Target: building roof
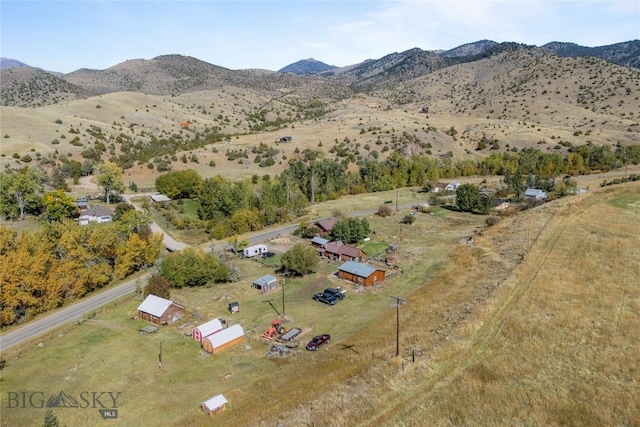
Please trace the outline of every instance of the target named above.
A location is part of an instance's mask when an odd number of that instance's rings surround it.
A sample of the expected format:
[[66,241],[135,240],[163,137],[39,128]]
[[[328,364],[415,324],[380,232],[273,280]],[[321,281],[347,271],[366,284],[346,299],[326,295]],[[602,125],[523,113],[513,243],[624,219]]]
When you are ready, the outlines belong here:
[[342,241],[338,240],[337,241],[333,241],[329,242],[324,245],[324,249],[328,252],[334,253],[336,254],[340,254],[340,251],[344,244]]
[[242,336],[244,336],[244,332],[240,324],[236,324],[216,333],[205,338],[207,340],[212,344],[212,348],[216,348]]
[[318,236],[316,236],[311,240],[313,244],[314,243],[319,245],[322,246],[323,246],[329,242],[329,240]]
[[89,207],[86,209],[81,210],[80,215],[80,216],[91,217],[111,216],[113,213],[112,209],[97,206],[95,207]]
[[138,310],[152,315],[157,317],[161,317],[164,313],[173,303],[172,301],[150,294],[149,294],[142,303],[138,306]]
[[352,261],[348,261],[340,266],[339,270],[356,275],[360,277],[368,277],[372,275],[377,269],[369,265]]
[[218,318],[209,321],[193,329],[197,329],[201,333],[202,337],[206,337],[223,329],[222,324]]
[[263,286],[277,281],[276,277],[270,275],[266,275],[254,281],[252,283],[260,286]]
[[528,188],[525,192],[525,196],[529,197],[533,197],[546,194],[544,191],[540,189]]
[[362,252],[361,249],[354,247],[346,245],[344,245],[340,248],[340,252],[342,255],[346,255],[352,257],[356,257],[360,256]]
[[338,220],[339,219],[335,217],[331,217],[331,218],[326,219],[316,222],[316,225],[323,230],[327,232],[330,232]]
[[212,411],[217,409],[223,406],[228,402],[226,398],[221,394],[219,394],[207,400],[200,405],[202,405],[206,406],[207,410]]
[[161,194],[155,194],[150,196],[150,198],[155,202],[167,202],[172,200],[167,196],[162,194]]

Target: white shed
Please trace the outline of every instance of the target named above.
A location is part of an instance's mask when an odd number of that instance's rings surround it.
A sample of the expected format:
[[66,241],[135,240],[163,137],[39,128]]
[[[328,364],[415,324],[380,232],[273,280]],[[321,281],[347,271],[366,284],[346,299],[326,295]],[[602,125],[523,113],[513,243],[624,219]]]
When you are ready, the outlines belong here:
[[242,327],[238,324],[237,324],[211,335],[203,339],[202,346],[203,350],[214,355],[244,340],[244,332]]
[[192,331],[192,338],[202,343],[203,339],[207,337],[222,330],[223,326],[219,319],[216,318],[196,327]]
[[224,410],[227,400],[222,394],[213,397],[204,402],[201,403],[201,407],[208,415],[212,416]]

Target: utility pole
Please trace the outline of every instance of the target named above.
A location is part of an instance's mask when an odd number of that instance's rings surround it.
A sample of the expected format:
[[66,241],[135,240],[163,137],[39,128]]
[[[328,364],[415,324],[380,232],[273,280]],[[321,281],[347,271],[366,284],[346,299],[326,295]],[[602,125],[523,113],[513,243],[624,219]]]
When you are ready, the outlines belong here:
[[285,282],[286,278],[284,274],[283,273],[282,282],[282,313],[283,321],[285,318]]
[[399,189],[397,189],[396,192],[396,213],[398,210],[398,203]]
[[397,322],[396,327],[396,357],[399,356],[400,352],[400,339],[399,316],[399,311],[400,305],[406,305],[407,303],[406,299],[394,296],[390,297],[394,299],[397,301],[396,302],[395,304],[391,304],[391,307],[395,307],[396,309],[396,318]]

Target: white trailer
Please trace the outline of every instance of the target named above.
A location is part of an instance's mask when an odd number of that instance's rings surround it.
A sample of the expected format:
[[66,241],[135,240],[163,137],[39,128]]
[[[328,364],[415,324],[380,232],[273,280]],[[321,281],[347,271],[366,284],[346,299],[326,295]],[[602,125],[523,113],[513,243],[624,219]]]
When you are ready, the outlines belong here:
[[260,244],[256,245],[250,246],[244,249],[244,256],[248,258],[260,255],[267,252],[268,250],[268,246],[263,244]]

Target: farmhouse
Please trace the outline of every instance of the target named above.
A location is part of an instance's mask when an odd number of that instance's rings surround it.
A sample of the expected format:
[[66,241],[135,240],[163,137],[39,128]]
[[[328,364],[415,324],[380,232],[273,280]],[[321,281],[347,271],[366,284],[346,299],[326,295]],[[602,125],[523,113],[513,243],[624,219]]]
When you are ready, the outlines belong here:
[[169,300],[150,294],[145,299],[138,307],[138,316],[142,319],[158,325],[162,325],[170,323],[183,317],[185,308],[181,305],[175,303]]
[[192,338],[201,343],[207,337],[215,333],[220,332],[223,328],[222,322],[217,318],[216,318],[192,329]]
[[366,286],[370,286],[374,284],[384,282],[386,273],[385,270],[375,268],[373,266],[352,261],[348,261],[341,265],[338,272],[338,276],[343,279]]
[[358,248],[347,245],[340,240],[325,243],[323,252],[321,253],[324,257],[335,260],[347,261],[366,262],[366,253]]
[[496,198],[494,201],[494,209],[501,211],[501,210],[505,210],[509,208],[509,202],[503,199]]
[[445,188],[445,191],[456,191],[457,189],[460,185],[460,183],[456,182],[452,182],[454,183],[447,184]]
[[257,244],[259,245],[250,246],[244,249],[243,254],[244,252],[244,256],[248,258],[263,254],[267,252],[268,251],[268,247],[266,245],[262,244]]
[[434,183],[433,192],[439,193],[440,192],[445,192],[449,184],[440,182],[439,182],[435,184]]
[[221,394],[211,398],[206,401],[201,403],[201,407],[205,413],[206,413],[210,416],[216,415],[225,409],[225,406],[228,400]]
[[228,328],[213,334],[205,338],[202,343],[203,350],[213,355],[217,354],[234,345],[243,341],[244,339],[244,331],[240,325],[236,324]]
[[112,217],[113,212],[109,208],[97,207],[90,207],[86,209],[80,211],[80,215],[78,220],[80,225],[87,225],[91,222],[100,223],[112,222],[113,218]]
[[338,218],[334,217],[332,217],[327,219],[321,220],[315,223],[314,226],[318,228],[321,236],[329,235],[331,233],[332,229],[337,222],[338,222]]
[[266,275],[252,282],[252,287],[261,291],[263,294],[273,290],[277,289],[278,285],[277,282],[277,278],[271,275]]

